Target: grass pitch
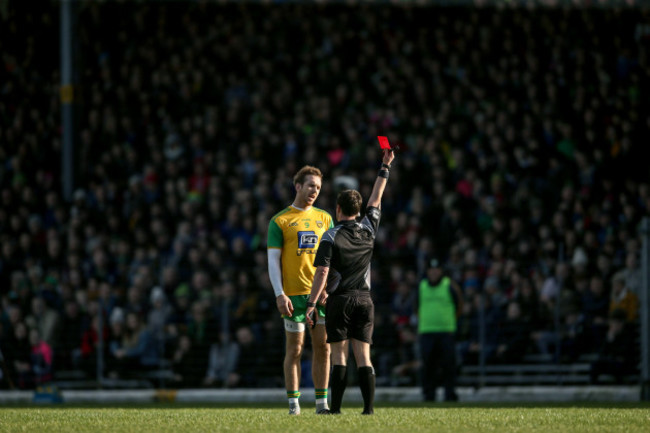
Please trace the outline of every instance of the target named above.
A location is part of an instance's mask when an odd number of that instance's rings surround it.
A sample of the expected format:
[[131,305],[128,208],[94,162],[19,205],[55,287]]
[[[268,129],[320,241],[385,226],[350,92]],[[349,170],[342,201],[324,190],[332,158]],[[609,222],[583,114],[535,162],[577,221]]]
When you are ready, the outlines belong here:
[[108,407],[59,405],[55,406],[0,407],[0,432],[96,432],[169,432],[178,433],[201,432],[259,432],[284,433],[293,431],[374,433],[385,432],[395,433],[404,432],[539,432],[558,431],[570,433],[577,432],[623,432],[627,433],[646,432],[650,429],[650,404],[641,403],[633,404],[572,403],[551,405],[460,404],[456,405],[440,404],[401,406],[377,406],[375,416],[361,416],[361,406],[344,406],[342,416],[316,416],[311,406],[303,405],[303,415],[290,417],[285,407],[199,406],[172,404],[117,406]]

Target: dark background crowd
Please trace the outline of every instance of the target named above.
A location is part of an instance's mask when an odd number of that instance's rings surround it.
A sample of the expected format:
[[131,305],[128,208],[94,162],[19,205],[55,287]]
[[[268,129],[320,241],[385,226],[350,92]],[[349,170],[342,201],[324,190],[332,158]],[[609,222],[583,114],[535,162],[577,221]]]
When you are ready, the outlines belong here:
[[[381,384],[416,381],[415,293],[431,256],[439,257],[466,297],[457,337],[461,362],[516,363],[535,353],[571,362],[588,353],[627,359],[632,370],[638,346],[636,327],[641,286],[639,223],[650,207],[648,150],[650,133],[650,12],[637,9],[496,9],[366,6],[237,5],[196,2],[149,4],[81,3],[77,36],[76,139],[75,194],[67,201],[61,194],[61,116],[57,2],[8,1],[0,9],[0,381],[3,387],[30,388],[73,369],[95,378],[100,340],[105,378],[130,378],[163,368],[172,372],[175,386],[282,387],[283,330],[266,270],[266,237],[269,218],[293,200],[292,176],[304,163],[319,166],[325,177],[317,206],[333,213],[337,190],[354,183],[367,199],[380,162],[376,135],[387,135],[400,149],[385,197],[372,274],[377,314],[373,358]],[[303,367],[304,385],[310,382],[308,353]]]

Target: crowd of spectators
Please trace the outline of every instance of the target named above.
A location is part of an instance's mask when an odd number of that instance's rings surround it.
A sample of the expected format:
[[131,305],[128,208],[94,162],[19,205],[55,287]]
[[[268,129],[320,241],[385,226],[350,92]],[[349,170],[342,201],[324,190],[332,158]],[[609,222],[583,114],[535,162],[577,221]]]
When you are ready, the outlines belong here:
[[[8,2],[0,12],[0,339],[2,386],[26,388],[48,381],[60,371],[79,370],[95,377],[100,340],[106,378],[127,378],[160,368],[171,369],[175,386],[282,386],[283,331],[266,270],[266,235],[269,218],[293,200],[292,176],[304,163],[319,166],[325,176],[318,206],[333,213],[337,190],[355,181],[367,199],[378,168],[376,135],[386,135],[401,148],[385,198],[372,275],[378,316],[373,351],[378,377],[386,383],[396,376],[416,378],[415,294],[429,257],[441,257],[451,277],[461,284],[466,301],[457,337],[462,363],[473,363],[481,352],[488,362],[520,362],[528,354],[547,354],[573,360],[606,346],[609,354],[615,334],[634,335],[640,285],[638,224],[650,208],[650,182],[646,151],[650,129],[650,31],[648,10],[549,10],[348,6],[240,5],[202,2],[143,4],[83,2],[79,9],[75,192],[68,201],[62,196],[57,5]],[[309,383],[308,358],[302,372]],[[485,340],[478,338],[484,320]]]

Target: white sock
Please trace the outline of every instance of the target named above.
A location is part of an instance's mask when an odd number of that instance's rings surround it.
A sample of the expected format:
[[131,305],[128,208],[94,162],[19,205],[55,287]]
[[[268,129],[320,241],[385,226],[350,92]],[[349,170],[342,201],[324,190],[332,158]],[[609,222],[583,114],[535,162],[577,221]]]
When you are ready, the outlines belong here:
[[317,413],[322,410],[325,409],[329,409],[328,403],[327,402],[327,398],[319,398],[315,400],[316,406],[316,411]]

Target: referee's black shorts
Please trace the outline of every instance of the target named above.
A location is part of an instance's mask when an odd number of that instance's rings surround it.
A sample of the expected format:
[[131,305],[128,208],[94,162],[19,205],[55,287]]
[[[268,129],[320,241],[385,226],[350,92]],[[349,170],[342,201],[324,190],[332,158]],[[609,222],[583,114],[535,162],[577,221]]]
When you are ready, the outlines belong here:
[[353,339],[372,344],[372,337],[374,326],[374,304],[371,298],[369,290],[353,291],[340,294],[333,294],[327,299],[326,310],[326,321],[327,343],[335,343],[349,339]]

